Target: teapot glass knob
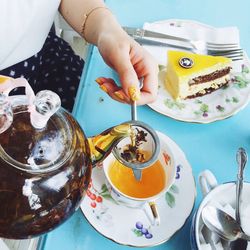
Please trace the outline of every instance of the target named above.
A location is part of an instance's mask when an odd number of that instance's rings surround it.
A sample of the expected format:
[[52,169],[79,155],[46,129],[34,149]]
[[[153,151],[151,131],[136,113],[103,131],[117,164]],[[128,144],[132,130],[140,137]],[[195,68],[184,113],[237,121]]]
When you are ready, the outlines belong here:
[[60,98],[57,94],[53,92],[48,90],[44,90],[37,93],[34,100],[34,105],[31,111],[30,116],[31,122],[34,128],[41,129],[45,127],[49,119],[61,106],[61,102]]

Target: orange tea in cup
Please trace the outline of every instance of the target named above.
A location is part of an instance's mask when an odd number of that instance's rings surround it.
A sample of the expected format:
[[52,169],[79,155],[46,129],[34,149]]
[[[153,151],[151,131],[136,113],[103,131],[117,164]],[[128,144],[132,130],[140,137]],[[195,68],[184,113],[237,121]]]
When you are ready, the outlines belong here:
[[134,176],[132,169],[125,166],[116,160],[114,160],[111,164],[108,169],[108,175],[112,183],[119,191],[128,196],[136,198],[146,198],[155,196],[159,193],[165,188],[167,180],[165,172],[162,165],[160,161],[158,160],[151,166],[142,170],[142,177],[140,181],[137,181]]

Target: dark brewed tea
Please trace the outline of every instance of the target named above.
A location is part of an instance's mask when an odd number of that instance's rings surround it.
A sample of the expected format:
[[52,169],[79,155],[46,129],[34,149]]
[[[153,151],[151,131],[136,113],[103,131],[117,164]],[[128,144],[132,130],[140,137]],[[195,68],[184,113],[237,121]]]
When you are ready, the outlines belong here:
[[24,107],[15,111],[13,123],[7,130],[0,135],[0,237],[20,239],[38,235],[54,228],[60,224],[66,219],[78,208],[80,201],[83,197],[89,181],[91,172],[91,163],[89,157],[90,153],[84,135],[79,126],[68,113],[62,110],[56,117],[52,116],[44,129],[40,130],[33,128],[30,122],[30,115]]

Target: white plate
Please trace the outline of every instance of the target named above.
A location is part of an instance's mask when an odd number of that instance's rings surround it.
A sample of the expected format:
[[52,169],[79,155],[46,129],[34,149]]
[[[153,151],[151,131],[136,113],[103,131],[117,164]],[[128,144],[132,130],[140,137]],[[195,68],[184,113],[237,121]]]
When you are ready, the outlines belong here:
[[[227,88],[222,88],[205,96],[192,99],[176,101],[169,94],[164,86],[164,82],[166,71],[165,67],[162,68],[159,74],[159,91],[157,100],[153,103],[149,105],[152,109],[162,114],[180,121],[202,123],[208,123],[227,118],[235,114],[248,104],[250,95],[250,63],[246,53],[244,56],[244,60],[233,62],[232,81]],[[189,28],[188,32],[205,30],[214,29],[214,28],[194,21],[178,20],[170,20],[168,21],[164,21],[164,25],[177,26],[184,30]],[[144,46],[158,61],[159,65],[167,66],[167,50],[172,48],[149,46]]]
[[[92,176],[92,182],[88,189],[86,196],[81,204],[81,209],[86,218],[95,229],[104,236],[113,241],[120,244],[136,247],[146,247],[158,245],[166,241],[183,226],[186,220],[190,214],[193,208],[196,195],[196,189],[191,167],[181,149],[170,138],[159,132],[159,138],[172,148],[177,165],[176,181],[166,194],[156,202],[160,214],[161,222],[159,226],[151,226],[149,221],[145,214],[142,210],[130,208],[115,203],[110,196],[105,184],[105,179],[102,167],[93,169]],[[142,224],[144,229],[148,230],[148,234],[142,234],[140,229],[137,228],[140,223]]]

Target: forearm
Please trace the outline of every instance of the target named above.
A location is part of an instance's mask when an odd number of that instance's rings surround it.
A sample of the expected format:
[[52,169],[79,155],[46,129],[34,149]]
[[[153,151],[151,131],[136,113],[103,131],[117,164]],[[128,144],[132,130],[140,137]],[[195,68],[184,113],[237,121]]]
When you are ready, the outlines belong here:
[[84,35],[82,32],[82,28],[84,20],[84,15],[89,13],[97,7],[105,7],[104,1],[100,0],[62,0],[59,8],[60,12],[65,19],[73,28],[75,30],[89,42],[94,44],[98,44],[98,40],[102,32],[109,32],[109,31],[113,32],[122,28],[120,26],[112,14],[108,9],[102,8],[97,9],[90,14],[85,20],[85,24]]

